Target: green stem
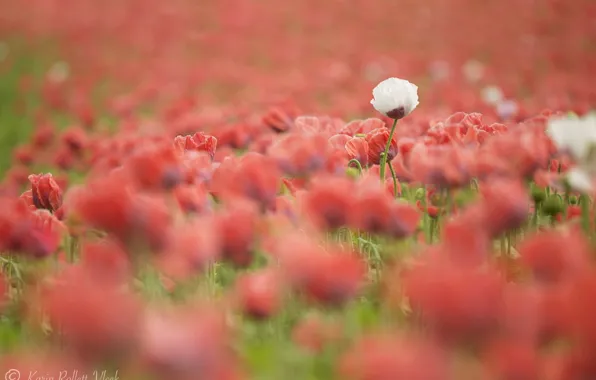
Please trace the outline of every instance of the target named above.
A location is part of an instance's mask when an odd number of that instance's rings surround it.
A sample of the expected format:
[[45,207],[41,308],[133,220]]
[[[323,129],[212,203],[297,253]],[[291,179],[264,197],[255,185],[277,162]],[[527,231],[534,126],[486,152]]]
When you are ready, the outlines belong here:
[[75,255],[77,247],[77,237],[71,235],[70,240],[68,256],[67,258],[68,262],[73,263],[75,262]]
[[533,226],[537,231],[538,227],[538,218],[539,210],[540,208],[539,203],[535,203],[534,206],[534,210],[532,218],[532,224]]
[[389,167],[393,180],[393,185],[394,197],[397,198],[398,196],[398,192],[397,187],[398,189],[398,183],[394,169],[391,163],[392,162],[388,162]]
[[384,183],[385,177],[385,173],[387,161],[388,153],[392,140],[396,128],[397,120],[398,119],[395,119],[392,126],[387,143],[386,144],[385,149],[382,155],[381,154],[380,167],[380,177],[381,183],[385,184]]
[[359,171],[359,174],[362,174],[363,170],[363,169],[360,162],[356,159],[351,159],[348,163],[348,167],[349,167],[353,164],[355,164]]
[[581,224],[585,233],[589,236],[590,230],[590,200],[589,196],[585,195],[581,195],[580,201],[581,207]]

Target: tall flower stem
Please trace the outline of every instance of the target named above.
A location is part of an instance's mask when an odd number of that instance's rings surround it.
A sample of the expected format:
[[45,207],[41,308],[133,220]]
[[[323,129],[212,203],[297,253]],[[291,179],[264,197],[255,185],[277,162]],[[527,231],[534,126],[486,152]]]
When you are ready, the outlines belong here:
[[580,199],[581,209],[581,224],[583,229],[585,233],[589,236],[590,232],[590,223],[591,225],[590,218],[590,197],[586,195],[581,195]]
[[353,163],[359,171],[359,174],[362,174],[363,170],[361,163],[356,159],[351,159],[348,163],[348,167],[352,167],[351,166]]
[[[394,133],[396,128],[397,120],[395,118],[392,127],[390,131],[389,137],[385,147],[385,149],[382,155],[381,154],[380,167],[380,178],[382,184],[383,182],[384,185],[385,175],[386,166],[387,162],[388,154]],[[396,180],[395,176],[394,175],[393,178],[395,182]]]
[[389,160],[388,164],[393,180],[393,189],[394,197],[397,198],[398,196],[398,185],[396,175],[393,167],[390,161]]

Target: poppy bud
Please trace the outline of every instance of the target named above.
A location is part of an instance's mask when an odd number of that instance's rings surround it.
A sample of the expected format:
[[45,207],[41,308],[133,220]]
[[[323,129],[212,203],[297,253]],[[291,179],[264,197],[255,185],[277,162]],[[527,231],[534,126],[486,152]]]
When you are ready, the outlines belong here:
[[347,177],[355,179],[359,177],[360,174],[359,169],[352,167],[348,167],[346,170],[346,175]]
[[542,210],[544,214],[551,216],[555,216],[563,211],[563,205],[562,201],[560,197],[556,195],[550,195],[544,202],[542,206]]
[[30,175],[28,178],[31,183],[32,199],[36,208],[41,209],[45,209],[52,211],[59,209],[62,204],[62,191],[54,179],[51,173],[46,174]]
[[538,187],[533,187],[531,191],[531,195],[533,200],[535,204],[541,204],[546,199],[546,195],[543,189],[537,188]]

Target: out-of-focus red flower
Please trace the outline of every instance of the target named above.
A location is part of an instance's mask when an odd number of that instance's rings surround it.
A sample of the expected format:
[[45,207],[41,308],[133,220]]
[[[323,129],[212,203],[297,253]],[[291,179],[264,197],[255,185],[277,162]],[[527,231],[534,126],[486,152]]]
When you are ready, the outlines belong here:
[[353,192],[355,187],[354,182],[346,178],[332,178],[321,178],[313,182],[309,190],[305,192],[302,199],[304,210],[307,214],[319,228],[328,229],[332,230],[344,226],[348,224],[354,198]]
[[337,134],[344,124],[344,122],[340,119],[335,119],[328,117],[304,116],[300,116],[295,119],[294,124],[293,131],[305,135],[318,135],[327,139],[333,135]]
[[61,238],[66,229],[53,215],[44,210],[39,210],[33,211],[20,199],[5,198],[0,200],[0,251],[9,251],[19,253],[36,258],[42,258],[46,257],[57,250]]
[[516,248],[521,256],[521,262],[530,269],[537,280],[547,283],[557,283],[572,278],[589,267],[591,249],[581,233],[574,231],[564,233],[553,231],[547,231],[528,238]]
[[299,115],[296,108],[289,105],[282,105],[282,106],[270,108],[266,114],[262,117],[262,121],[263,125],[278,133],[286,132],[293,127],[295,118]]
[[494,342],[489,346],[485,354],[485,365],[496,378],[509,379],[520,379],[535,380],[544,379],[543,368],[543,364],[537,349],[531,342],[510,339]]
[[427,146],[421,143],[414,145],[408,155],[408,169],[413,180],[421,183],[443,187],[458,187],[469,183],[471,176],[470,166],[473,161],[473,155],[471,150],[466,150],[462,148],[450,145],[443,145]]
[[449,258],[463,265],[479,265],[486,262],[490,255],[491,240],[486,232],[478,222],[474,220],[473,216],[469,216],[464,213],[457,216],[445,224],[442,228],[442,239],[440,244],[445,250]]
[[373,131],[373,130],[380,129],[385,127],[385,123],[383,120],[376,118],[371,118],[363,120],[354,120],[346,124],[338,133],[345,134],[351,136],[355,136],[359,134],[367,134]]
[[211,217],[204,219],[197,219],[182,225],[178,225],[174,226],[167,231],[162,232],[167,238],[165,246],[160,254],[156,257],[158,266],[164,274],[175,280],[185,280],[191,276],[201,272],[220,257],[220,236],[215,223]]
[[34,153],[30,146],[28,145],[22,145],[15,149],[13,154],[15,161],[22,165],[26,166],[31,165],[34,161]]
[[218,213],[216,217],[216,222],[219,233],[221,237],[221,243],[222,255],[224,259],[239,267],[246,267],[252,262],[253,256],[253,250],[255,246],[257,235],[258,214],[253,206],[244,202],[236,202],[225,209]]
[[273,143],[268,150],[268,155],[276,160],[279,166],[284,173],[291,176],[305,176],[317,171],[323,167],[326,159],[327,151],[327,138],[321,134],[311,135],[293,133],[285,136]]
[[229,347],[229,334],[223,313],[215,307],[193,309],[151,310],[147,312],[141,325],[140,357],[143,367],[153,375],[157,375],[161,378],[187,380],[195,379],[198,377],[206,379],[232,379],[236,377],[228,377],[231,371],[237,371],[234,358],[231,354]]
[[505,232],[521,227],[526,221],[529,214],[530,204],[530,200],[528,192],[524,187],[521,182],[509,179],[495,179],[482,184],[480,189],[483,196],[483,201],[482,205],[485,215],[485,227],[493,237]]
[[202,213],[210,210],[212,203],[208,195],[208,192],[204,185],[201,184],[197,185],[179,185],[174,190],[174,196],[181,210],[186,213]]
[[126,164],[131,177],[141,189],[148,190],[152,190],[171,189],[177,186],[182,180],[182,176],[181,161],[179,156],[171,146],[155,146],[139,150],[130,158]]
[[122,178],[114,174],[105,178],[96,179],[89,182],[82,188],[74,189],[70,194],[67,213],[70,217],[80,220],[89,227],[103,230],[111,234],[122,242],[128,244],[149,246],[153,249],[161,249],[166,239],[166,231],[171,220],[170,211],[163,198],[136,193],[132,189]]
[[34,132],[32,138],[32,142],[33,146],[37,149],[42,149],[48,147],[52,142],[55,136],[55,131],[53,127],[49,124],[40,124]]
[[63,199],[62,190],[55,181],[51,173],[32,175],[28,177],[31,184],[31,193],[33,204],[40,209],[46,209],[52,212],[57,210],[61,207]]
[[133,295],[113,286],[108,286],[81,266],[74,266],[68,268],[45,286],[40,296],[42,309],[48,316],[50,323],[74,354],[79,355],[85,359],[109,359],[122,360],[133,347],[138,338],[141,314],[140,303]]
[[64,146],[68,148],[70,152],[76,155],[80,154],[86,147],[88,143],[88,137],[86,133],[82,128],[78,127],[71,127],[63,132],[61,138]]
[[280,172],[276,163],[272,158],[255,153],[248,153],[238,159],[227,159],[216,169],[213,175],[212,190],[218,197],[240,197],[251,199],[266,208],[273,206],[280,183]]
[[429,255],[422,261],[416,264],[405,273],[403,279],[404,293],[408,298],[413,310],[420,315],[421,321],[440,337],[450,341],[481,340],[494,331],[498,321],[498,316],[502,306],[503,280],[499,273],[492,268],[487,268],[471,266],[462,266],[457,263],[441,258],[443,252],[438,252],[437,255]]
[[564,328],[572,342],[575,344],[577,349],[584,352],[587,356],[585,359],[591,359],[592,363],[596,357],[595,351],[596,343],[596,324],[592,318],[594,311],[594,304],[593,300],[596,293],[596,278],[594,270],[591,268],[578,274],[572,279],[567,291],[563,309],[564,315]]
[[350,224],[355,228],[361,229],[368,232],[384,234],[396,238],[403,238],[411,235],[417,228],[421,215],[415,207],[407,203],[397,201],[374,181],[372,180],[367,183],[362,183],[350,210]]
[[301,240],[296,236],[285,238],[281,245],[289,244],[287,247],[281,247],[278,253],[283,271],[287,275],[291,285],[297,290],[303,292],[310,300],[332,306],[340,306],[357,295],[364,283],[366,272],[366,266],[361,257],[350,252],[346,252],[337,248],[332,248],[333,250],[325,250],[311,241]]
[[387,336],[366,336],[359,341],[343,355],[339,362],[338,372],[342,378],[353,380],[382,380],[405,379],[417,380],[438,379],[449,379],[449,367],[446,355],[439,347],[421,339]]
[[75,162],[75,156],[71,151],[66,148],[61,148],[55,152],[53,159],[54,164],[61,169],[66,170],[70,170],[74,166]]
[[269,269],[263,269],[263,270],[246,274],[238,278],[234,290],[238,305],[244,314],[252,318],[259,319],[266,319],[272,317],[280,310],[284,290],[279,273],[275,270]]
[[106,239],[95,242],[86,242],[81,245],[81,263],[89,275],[94,276],[98,282],[105,282],[109,284],[124,284],[130,279],[131,271],[131,265],[128,254],[118,242]]

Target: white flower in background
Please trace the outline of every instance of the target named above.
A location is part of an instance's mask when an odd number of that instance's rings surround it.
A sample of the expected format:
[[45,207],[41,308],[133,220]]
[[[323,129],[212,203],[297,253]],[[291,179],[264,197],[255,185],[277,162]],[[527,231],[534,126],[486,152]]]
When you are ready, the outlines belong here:
[[70,67],[67,62],[62,61],[58,61],[53,64],[48,71],[47,74],[48,77],[51,81],[59,83],[65,81],[69,77],[70,73]]
[[568,184],[571,188],[583,193],[589,193],[593,191],[593,187],[592,180],[589,174],[578,166],[567,171],[566,175],[566,179]]
[[395,78],[389,78],[378,84],[373,90],[373,98],[370,102],[377,111],[391,118],[398,120],[410,114],[419,104],[419,100],[417,92],[418,87],[406,80]]
[[481,92],[481,96],[484,102],[491,105],[496,105],[504,99],[504,95],[501,89],[497,86],[487,86],[483,88]]
[[0,41],[0,62],[4,61],[8,56],[10,51],[8,44],[4,42]]
[[588,157],[592,148],[596,146],[596,116],[587,116],[583,118],[570,118],[566,117],[556,118],[549,120],[547,128],[547,133],[560,151],[568,152],[578,163],[585,161]]
[[507,120],[511,118],[518,113],[519,107],[517,103],[513,100],[500,100],[496,105],[496,111],[499,117],[503,120]]
[[547,133],[560,151],[569,153],[573,157],[576,162],[577,166],[568,172],[567,177],[570,186],[582,192],[589,192],[593,190],[593,184],[596,177],[596,115],[589,115],[583,118],[571,118],[565,117],[548,120]]
[[464,76],[468,81],[472,82],[476,82],[480,80],[484,75],[484,65],[480,62],[476,60],[469,60],[464,64],[462,68],[462,72]]
[[437,82],[445,80],[449,78],[450,74],[450,67],[448,62],[442,60],[432,61],[429,67],[429,73],[432,79]]

